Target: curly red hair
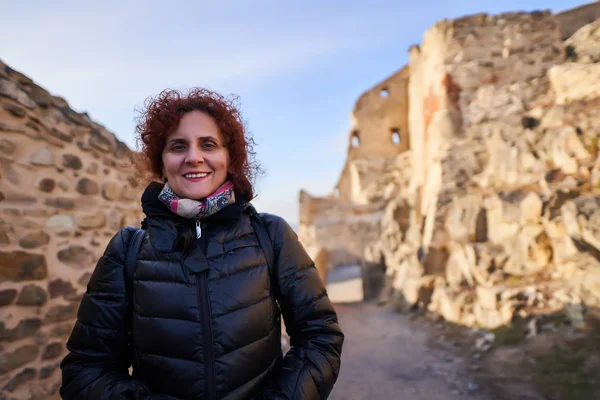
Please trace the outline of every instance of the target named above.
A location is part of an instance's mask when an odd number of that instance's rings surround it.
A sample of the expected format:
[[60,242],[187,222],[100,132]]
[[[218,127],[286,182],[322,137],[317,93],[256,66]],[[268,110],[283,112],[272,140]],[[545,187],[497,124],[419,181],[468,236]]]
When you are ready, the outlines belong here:
[[137,120],[136,128],[138,148],[140,148],[141,165],[145,173],[150,173],[152,179],[162,179],[162,153],[166,144],[167,137],[175,130],[184,114],[193,111],[201,111],[212,117],[219,128],[230,156],[230,172],[227,178],[233,183],[236,194],[244,200],[250,201],[254,198],[253,180],[260,171],[260,167],[254,158],[255,154],[253,147],[255,143],[246,130],[237,104],[238,96],[231,96],[227,97],[204,88],[192,88],[185,94],[176,90],[165,90],[153,98],[148,98]]

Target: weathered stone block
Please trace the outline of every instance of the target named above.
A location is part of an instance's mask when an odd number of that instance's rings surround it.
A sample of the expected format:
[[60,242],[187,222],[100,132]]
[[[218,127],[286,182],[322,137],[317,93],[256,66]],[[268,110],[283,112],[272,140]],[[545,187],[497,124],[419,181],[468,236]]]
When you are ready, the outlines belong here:
[[37,372],[34,368],[25,368],[14,376],[4,387],[3,389],[8,391],[13,392],[20,386],[36,378]]
[[104,152],[108,152],[112,150],[112,143],[101,131],[97,129],[93,129],[90,134],[89,145],[96,149]]
[[78,223],[78,227],[85,230],[93,230],[100,229],[106,226],[107,220],[105,214],[100,212],[96,214],[88,215],[78,217],[77,221]]
[[66,296],[75,293],[76,290],[72,286],[71,282],[60,279],[56,279],[48,282],[48,291],[51,298],[62,296]]
[[51,332],[51,336],[57,338],[64,338],[68,336],[71,332],[73,327],[73,322],[71,321],[72,322],[68,322],[57,324],[54,326]]
[[69,168],[75,170],[80,170],[83,166],[83,164],[81,160],[78,156],[70,154],[64,154],[62,157],[62,164],[65,168]]
[[21,347],[14,351],[9,353],[0,354],[0,375],[4,374],[18,368],[31,362],[35,360],[39,353],[37,346],[33,345],[27,345]]
[[42,360],[49,360],[54,359],[60,356],[65,348],[64,344],[60,342],[55,342],[49,344],[44,351],[42,355]]
[[25,194],[19,193],[7,193],[6,196],[5,201],[8,203],[14,203],[18,204],[22,206],[27,205],[32,205],[38,202],[36,197]]
[[533,275],[542,272],[548,265],[552,259],[553,249],[551,242],[545,231],[538,227],[532,226],[532,231],[523,230],[510,241],[506,250],[510,255],[506,263],[503,267],[503,271],[507,274],[525,276]]
[[80,180],[79,180],[77,184],[76,191],[84,195],[95,195],[99,193],[99,188],[98,184],[94,181],[88,178],[84,178]]
[[105,199],[111,201],[117,200],[120,198],[122,190],[120,186],[115,183],[112,182],[108,182],[103,184],[102,189],[102,194]]
[[496,310],[497,308],[497,298],[496,293],[492,289],[483,287],[484,286],[478,286],[476,289],[477,301],[483,309]]
[[17,295],[17,290],[15,289],[6,289],[0,291],[0,307],[6,306],[11,304],[13,302]]
[[24,91],[20,89],[16,83],[10,80],[0,79],[0,96],[8,98],[14,100],[30,109],[35,109],[37,106],[35,102],[29,98],[29,96]]
[[17,301],[17,305],[28,306],[40,306],[46,304],[48,297],[46,291],[42,288],[34,284],[30,284],[23,287]]
[[0,152],[8,156],[12,156],[16,151],[17,150],[17,146],[12,142],[8,140],[4,139],[3,139],[1,140],[0,141]]
[[40,368],[39,375],[39,379],[45,379],[49,377],[57,370],[60,365],[60,361],[59,363],[50,364]]
[[139,195],[136,190],[130,187],[122,187],[121,199],[127,201],[135,201],[139,196]]
[[116,231],[120,229],[125,226],[125,218],[119,211],[115,210],[111,210],[108,215],[108,225],[111,230]]
[[86,125],[88,124],[88,120],[86,119],[86,115],[77,113],[69,107],[68,106],[64,106],[59,108],[63,115],[69,120],[74,123],[78,125]]
[[557,65],[549,69],[548,74],[555,97],[556,102],[558,105],[580,101],[589,100],[600,97],[600,64],[589,64],[568,63]]
[[75,318],[77,313],[78,308],[78,304],[71,304],[67,305],[56,305],[50,308],[47,313],[44,319],[45,324],[60,322],[69,320]]
[[52,207],[65,210],[73,210],[76,206],[76,204],[74,200],[69,198],[52,198],[50,199],[46,199],[45,204],[51,207]]
[[46,259],[44,255],[40,254],[36,254],[19,251],[5,252],[0,250],[0,282],[8,280],[14,281],[31,280],[38,280],[45,279],[48,273]]
[[115,150],[112,154],[117,158],[121,158],[129,156],[131,153],[131,151],[126,144],[122,142],[117,139],[116,142],[116,146]]
[[38,189],[43,192],[47,193],[51,193],[54,189],[56,184],[54,180],[50,178],[43,178],[38,184]]
[[21,126],[2,121],[0,121],[0,131],[7,132],[23,134],[28,134],[28,131]]
[[97,172],[99,167],[97,163],[92,161],[86,170],[87,173],[93,175],[95,175]]
[[74,245],[59,251],[57,256],[60,261],[68,265],[80,268],[84,268],[88,266],[94,261],[94,257],[93,253],[86,248],[78,245]]
[[42,88],[34,84],[31,89],[30,96],[40,107],[45,108],[53,104],[52,97],[49,92]]
[[68,181],[64,179],[63,179],[58,182],[58,186],[63,192],[67,192],[70,190],[70,186]]
[[23,248],[30,249],[42,246],[48,244],[50,240],[50,236],[46,232],[42,231],[38,231],[36,232],[32,232],[28,233],[20,239],[19,243]]
[[30,162],[31,164],[39,166],[53,166],[55,162],[54,157],[52,152],[47,145],[40,149],[31,157]]
[[56,215],[49,218],[46,222],[46,227],[51,228],[64,228],[66,229],[75,227],[75,223],[73,217],[66,215]]
[[49,131],[50,136],[58,139],[61,141],[70,143],[73,139],[73,134],[70,132],[66,132],[55,127]]
[[12,342],[28,337],[35,335],[39,330],[41,326],[41,320],[37,318],[29,318],[20,321],[16,327],[12,329],[6,329],[4,322],[0,322],[0,341],[7,341]]
[[12,166],[8,166],[6,169],[5,173],[5,177],[7,180],[15,185],[20,186],[22,181],[22,175]]
[[22,118],[27,114],[26,110],[16,105],[9,103],[5,103],[2,107],[12,115],[18,118]]

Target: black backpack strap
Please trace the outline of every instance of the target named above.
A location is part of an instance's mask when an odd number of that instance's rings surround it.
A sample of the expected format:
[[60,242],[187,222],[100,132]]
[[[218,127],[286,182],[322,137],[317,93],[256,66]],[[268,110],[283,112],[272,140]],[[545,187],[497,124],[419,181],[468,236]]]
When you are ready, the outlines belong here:
[[141,244],[145,234],[145,229],[137,229],[133,235],[130,242],[127,252],[125,263],[125,281],[126,293],[129,300],[129,304],[130,308],[133,308],[132,296],[133,294],[133,278],[136,264]]
[[250,220],[258,240],[260,246],[265,256],[271,281],[273,286],[275,285],[277,281],[274,275],[274,259],[273,242],[263,221],[260,217],[256,210],[250,203],[246,203],[244,207],[249,214]]

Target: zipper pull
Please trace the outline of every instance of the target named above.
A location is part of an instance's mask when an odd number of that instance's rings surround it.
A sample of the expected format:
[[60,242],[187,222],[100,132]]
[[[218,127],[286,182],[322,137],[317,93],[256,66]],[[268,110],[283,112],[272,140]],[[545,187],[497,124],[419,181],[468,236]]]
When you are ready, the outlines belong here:
[[202,232],[200,220],[196,220],[196,237],[197,239],[201,238],[202,234]]

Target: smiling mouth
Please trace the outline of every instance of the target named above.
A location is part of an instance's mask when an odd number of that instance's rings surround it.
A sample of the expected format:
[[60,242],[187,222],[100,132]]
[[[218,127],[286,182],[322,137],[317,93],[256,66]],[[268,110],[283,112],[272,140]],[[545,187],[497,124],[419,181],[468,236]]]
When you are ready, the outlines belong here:
[[191,173],[183,175],[185,179],[198,179],[203,178],[209,175],[211,173]]

